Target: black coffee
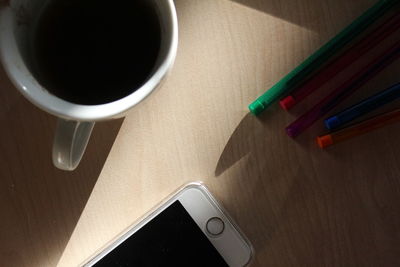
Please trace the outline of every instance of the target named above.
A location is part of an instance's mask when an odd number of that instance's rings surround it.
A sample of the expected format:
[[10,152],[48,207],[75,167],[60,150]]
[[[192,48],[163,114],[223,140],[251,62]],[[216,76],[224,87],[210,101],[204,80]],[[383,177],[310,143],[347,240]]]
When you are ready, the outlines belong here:
[[161,35],[160,23],[155,10],[144,0],[53,0],[44,10],[38,22],[34,33],[33,48],[33,64],[32,71],[39,82],[43,86],[53,94],[73,103],[90,105],[106,103],[117,100],[130,94],[142,85],[152,72],[160,49]]

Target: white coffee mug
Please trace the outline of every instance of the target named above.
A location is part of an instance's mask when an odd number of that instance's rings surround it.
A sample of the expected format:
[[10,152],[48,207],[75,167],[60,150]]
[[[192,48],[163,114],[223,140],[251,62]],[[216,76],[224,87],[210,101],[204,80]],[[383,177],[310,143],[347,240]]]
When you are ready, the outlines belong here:
[[73,170],[78,166],[90,137],[95,121],[123,117],[126,111],[139,103],[158,87],[172,66],[176,55],[178,40],[178,29],[176,12],[173,0],[147,0],[156,10],[161,26],[161,45],[156,65],[151,75],[143,85],[128,96],[109,103],[97,105],[84,105],[71,103],[52,94],[42,87],[29,70],[27,64],[26,57],[28,52],[29,39],[35,21],[40,15],[42,8],[50,0],[12,0],[8,1],[0,0],[0,58],[7,74],[18,90],[31,102],[43,110],[58,117],[58,121],[53,146],[53,163],[57,167],[64,170]]

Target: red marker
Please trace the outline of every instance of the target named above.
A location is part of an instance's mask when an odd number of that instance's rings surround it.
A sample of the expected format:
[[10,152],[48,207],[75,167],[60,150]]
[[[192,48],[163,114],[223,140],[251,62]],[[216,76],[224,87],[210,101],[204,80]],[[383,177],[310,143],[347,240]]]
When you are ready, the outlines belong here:
[[315,122],[327,113],[371,79],[400,56],[400,39],[393,46],[373,60],[373,61],[363,68],[340,86],[335,89],[317,104],[289,125],[286,129],[287,134],[292,137],[296,137]]
[[325,148],[332,145],[346,140],[363,134],[396,122],[400,122],[400,108],[395,110],[381,115],[376,116],[372,118],[355,125],[336,132],[331,133],[326,135],[317,137],[316,141],[321,148]]
[[310,94],[319,88],[337,74],[380,43],[394,32],[400,28],[400,13],[396,13],[381,25],[375,29],[372,33],[367,36],[350,48],[342,55],[332,62],[320,70],[304,83],[289,95],[281,100],[280,101],[280,105],[283,109],[288,110],[300,102]]

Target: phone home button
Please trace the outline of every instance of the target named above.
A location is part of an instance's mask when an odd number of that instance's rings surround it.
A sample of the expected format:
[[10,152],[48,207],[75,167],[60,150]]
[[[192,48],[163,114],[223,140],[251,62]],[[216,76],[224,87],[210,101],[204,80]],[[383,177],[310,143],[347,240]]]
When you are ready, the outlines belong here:
[[221,234],[224,230],[225,226],[223,221],[221,218],[217,217],[213,217],[209,219],[206,224],[206,229],[209,234],[213,236],[217,236]]

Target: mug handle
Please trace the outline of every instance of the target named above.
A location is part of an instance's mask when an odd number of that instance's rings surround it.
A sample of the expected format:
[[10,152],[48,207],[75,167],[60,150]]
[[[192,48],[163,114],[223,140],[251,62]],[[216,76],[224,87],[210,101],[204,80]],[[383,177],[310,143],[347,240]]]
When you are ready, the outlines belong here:
[[53,164],[59,169],[71,171],[75,169],[78,165],[84,153],[86,147],[88,143],[92,130],[94,126],[95,122],[88,122],[72,121],[59,118],[57,124],[55,136],[53,144],[52,154]]

